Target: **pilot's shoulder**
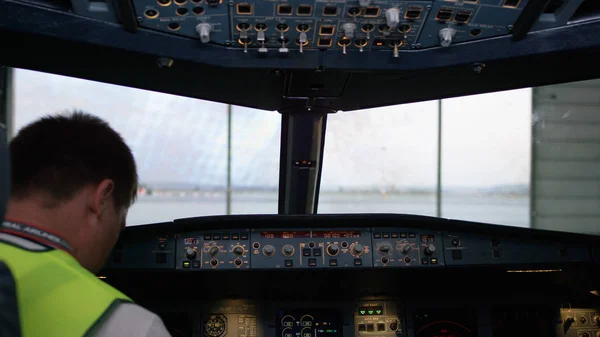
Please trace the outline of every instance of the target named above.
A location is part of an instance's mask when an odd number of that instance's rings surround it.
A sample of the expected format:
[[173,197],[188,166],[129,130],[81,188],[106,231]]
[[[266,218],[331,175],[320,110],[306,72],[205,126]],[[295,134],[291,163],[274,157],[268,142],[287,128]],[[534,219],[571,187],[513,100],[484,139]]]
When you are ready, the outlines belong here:
[[115,337],[119,336],[140,337],[169,337],[170,335],[159,316],[144,308],[136,304],[130,303],[121,303],[116,309],[111,312],[109,317],[104,321],[97,332],[92,336],[97,337]]

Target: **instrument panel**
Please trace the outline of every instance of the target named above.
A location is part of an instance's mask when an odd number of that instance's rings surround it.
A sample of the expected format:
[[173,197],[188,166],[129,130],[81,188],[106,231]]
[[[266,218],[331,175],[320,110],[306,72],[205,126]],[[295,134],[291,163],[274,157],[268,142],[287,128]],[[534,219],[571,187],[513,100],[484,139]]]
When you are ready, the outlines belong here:
[[421,310],[415,313],[414,317],[415,331],[415,337],[473,337],[478,336],[476,315],[473,310],[458,308],[460,309],[435,309]]
[[337,308],[305,309],[295,309],[283,309],[279,310],[276,321],[277,325],[277,335],[283,337],[343,337],[343,322],[341,310]]
[[[440,47],[448,47],[454,44],[510,35],[530,0],[283,0],[133,0],[133,8],[140,28],[158,31],[176,36],[198,40],[199,44],[212,45],[235,49],[261,57],[300,55],[308,51],[331,51],[343,54],[371,51],[387,51],[396,58],[403,52]],[[537,23],[533,24],[533,30],[557,27],[566,25],[583,0],[551,1]],[[73,0],[75,12],[80,15],[107,20],[117,21],[117,15],[100,15],[99,11],[94,11],[91,0]],[[113,11],[108,4],[107,12]]]
[[[597,278],[597,238],[585,235],[477,224],[437,218],[384,215],[336,215],[290,216],[275,215],[223,216],[180,219],[167,223],[127,228],[118,243],[119,262],[112,261],[106,269],[106,280],[164,318],[173,336],[196,337],[526,337],[600,337],[600,303],[594,283]],[[171,259],[154,270],[157,251]],[[164,292],[165,284],[181,284]]]
[[509,34],[512,26],[529,0],[510,1],[487,0],[441,1],[384,1],[362,0],[358,1],[312,0],[271,1],[175,0],[137,0],[136,5],[137,16],[142,18],[140,26],[193,38],[199,37],[201,41],[239,49],[259,55],[277,54],[286,56],[292,50],[302,54],[305,50],[336,50],[342,53],[376,50],[390,50],[396,57],[401,51],[451,45],[449,44]]
[[107,268],[154,269],[174,269],[180,271],[295,269],[344,269],[353,268],[361,269],[377,268],[442,268],[458,266],[516,265],[591,262],[590,250],[585,246],[529,239],[525,240],[515,238],[404,227],[348,228],[270,228],[192,231],[136,238],[133,242],[122,241],[117,245]]
[[525,337],[551,336],[562,337],[597,337],[600,333],[600,314],[598,309],[587,307],[564,309],[514,305],[509,308],[493,303],[481,305],[481,301],[452,298],[456,305],[437,307],[419,305],[417,298],[411,297],[404,300],[394,299],[367,299],[355,301],[333,301],[328,303],[280,302],[267,303],[240,299],[232,299],[213,302],[192,310],[186,314],[161,313],[161,309],[156,308],[172,335],[178,337],[340,337],[346,336],[365,337]]
[[260,268],[309,268],[338,267],[342,268],[353,267],[369,267],[373,265],[371,247],[370,232],[358,229],[354,230],[324,230],[311,231],[283,231],[279,230],[255,231],[251,233],[253,253],[252,258],[253,268]]

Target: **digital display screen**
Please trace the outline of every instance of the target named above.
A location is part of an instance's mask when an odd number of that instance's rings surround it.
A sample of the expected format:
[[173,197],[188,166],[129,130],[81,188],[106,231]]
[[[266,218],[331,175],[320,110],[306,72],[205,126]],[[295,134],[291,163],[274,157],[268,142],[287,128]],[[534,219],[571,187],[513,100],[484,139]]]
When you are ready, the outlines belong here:
[[358,313],[360,316],[364,316],[369,315],[367,316],[376,315],[382,315],[383,313],[383,306],[371,306],[367,307],[362,307],[358,308]]
[[455,308],[453,309],[438,309],[422,310],[416,313],[413,318],[415,329],[415,337],[473,337],[478,336],[477,329],[476,319],[474,311],[461,308]]
[[267,239],[275,239],[314,238],[323,238],[327,239],[344,238],[348,239],[355,238],[360,238],[362,232],[358,231],[312,231],[312,235],[310,231],[266,231],[261,233],[262,238]]
[[294,310],[279,310],[277,319],[278,325],[277,324],[278,331],[277,336],[286,337],[343,337],[341,314],[340,309],[296,309]]
[[313,231],[312,233],[312,237],[315,238],[360,238],[361,234],[360,231]]
[[434,236],[432,235],[421,235],[421,242],[428,243],[433,243],[434,241]]
[[276,232],[262,232],[262,237],[265,239],[274,239],[278,238],[283,239],[304,238],[310,238],[310,232],[308,231],[278,231]]
[[185,238],[184,243],[187,244],[198,244],[198,239],[196,238]]

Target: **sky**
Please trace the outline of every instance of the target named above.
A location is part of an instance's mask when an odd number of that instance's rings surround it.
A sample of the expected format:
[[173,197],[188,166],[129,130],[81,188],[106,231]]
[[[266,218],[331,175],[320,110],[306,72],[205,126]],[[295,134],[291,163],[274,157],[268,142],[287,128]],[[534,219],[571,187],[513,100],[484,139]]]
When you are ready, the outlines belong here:
[[[138,165],[141,181],[147,183],[178,183],[202,186],[225,186],[227,159],[227,105],[223,104],[96,82],[18,69],[15,73],[15,103],[14,129],[18,130],[28,123],[42,116],[74,108],[81,109],[105,119],[121,134],[132,149]],[[322,189],[353,188],[435,188],[437,173],[438,100],[350,112],[340,112],[328,116],[322,183]],[[503,185],[529,185],[531,137],[531,88],[442,100],[442,180],[444,188],[485,188]],[[278,183],[280,126],[281,120],[279,113],[234,106],[232,110],[232,182],[234,187],[276,187]]]

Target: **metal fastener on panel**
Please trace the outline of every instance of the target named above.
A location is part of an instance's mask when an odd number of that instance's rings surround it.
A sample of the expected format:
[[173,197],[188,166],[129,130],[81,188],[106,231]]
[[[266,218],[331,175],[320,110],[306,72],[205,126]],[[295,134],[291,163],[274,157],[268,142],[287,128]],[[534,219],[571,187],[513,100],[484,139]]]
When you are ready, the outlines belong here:
[[486,66],[485,64],[481,63],[475,63],[471,65],[471,69],[476,73],[480,74]]
[[158,58],[157,58],[156,62],[159,68],[170,68],[173,64],[174,63],[173,59],[164,57],[160,57]]

